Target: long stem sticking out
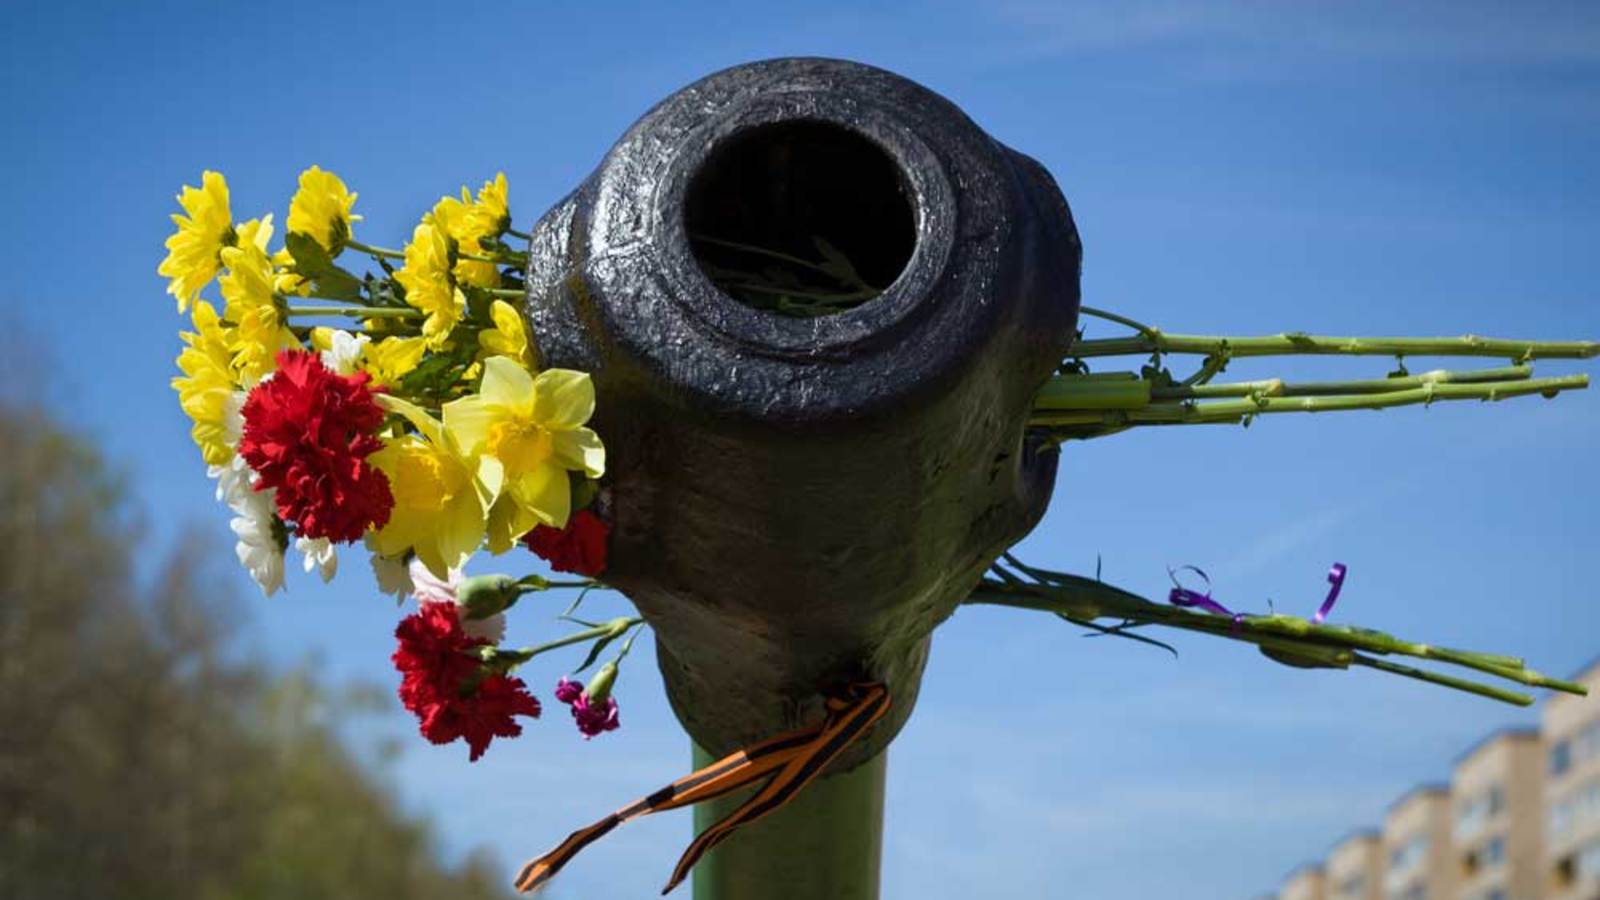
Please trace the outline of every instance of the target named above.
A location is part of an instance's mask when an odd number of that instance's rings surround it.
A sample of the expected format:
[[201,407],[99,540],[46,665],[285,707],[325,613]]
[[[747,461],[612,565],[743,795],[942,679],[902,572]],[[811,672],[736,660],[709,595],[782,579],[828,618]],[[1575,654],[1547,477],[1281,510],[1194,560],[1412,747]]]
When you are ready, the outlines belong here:
[[[1136,594],[1091,578],[1026,566],[1008,555],[1009,568],[997,565],[993,577],[982,580],[965,602],[1047,611],[1100,632],[1133,636],[1128,629],[1148,624],[1176,628],[1254,644],[1268,657],[1283,664],[1308,668],[1346,668],[1355,664],[1523,706],[1533,703],[1531,696],[1490,685],[1387,661],[1381,656],[1404,656],[1462,667],[1525,685],[1584,695],[1588,691],[1581,685],[1549,677],[1526,667],[1522,658],[1455,649],[1404,640],[1379,631],[1351,626],[1322,624],[1294,616],[1245,614],[1234,618],[1152,602]],[[1095,620],[1116,620],[1119,624],[1107,627]]]
[[1222,354],[1233,358],[1288,355],[1442,356],[1504,357],[1520,363],[1536,359],[1586,359],[1600,355],[1600,341],[1563,341],[1549,342],[1488,338],[1474,336],[1417,338],[1320,336],[1296,332],[1262,336],[1216,336],[1169,334],[1151,328],[1135,336],[1077,341],[1067,355],[1078,358],[1144,354],[1159,352],[1207,355]]

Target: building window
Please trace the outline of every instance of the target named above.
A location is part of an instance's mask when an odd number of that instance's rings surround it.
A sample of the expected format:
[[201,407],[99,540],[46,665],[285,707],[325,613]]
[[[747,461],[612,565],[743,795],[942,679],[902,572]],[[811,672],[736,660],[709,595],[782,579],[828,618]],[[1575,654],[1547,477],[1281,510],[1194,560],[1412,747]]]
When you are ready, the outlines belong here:
[[1575,739],[1575,761],[1584,761],[1600,756],[1600,718],[1585,726]]
[[1505,842],[1503,837],[1497,836],[1487,842],[1481,852],[1481,858],[1484,866],[1493,866],[1502,863],[1505,858]]
[[1549,751],[1549,773],[1553,776],[1560,776],[1571,768],[1571,745],[1569,741],[1563,740],[1552,745]]
[[1364,900],[1366,892],[1366,883],[1364,875],[1356,874],[1343,879],[1335,885],[1335,900]]
[[1492,818],[1504,809],[1504,794],[1500,785],[1496,784],[1485,790],[1471,796],[1462,801],[1457,812],[1455,828],[1455,836],[1458,842],[1465,842],[1478,832]]
[[1576,859],[1574,867],[1576,878],[1581,881],[1600,880],[1600,840],[1592,840],[1576,854]]
[[1571,828],[1575,816],[1574,801],[1570,799],[1564,799],[1553,804],[1550,809],[1549,816],[1549,826],[1552,837],[1558,837],[1564,834]]
[[1418,835],[1391,851],[1389,865],[1391,872],[1402,873],[1422,861],[1428,851],[1429,841],[1427,835]]
[[1600,839],[1592,839],[1575,853],[1561,858],[1556,865],[1556,877],[1558,885],[1564,889],[1569,888],[1576,883],[1585,883],[1600,880]]
[[1497,836],[1485,842],[1482,846],[1467,853],[1462,859],[1463,873],[1465,877],[1472,878],[1481,870],[1495,867],[1503,863],[1505,858],[1505,845],[1503,836]]

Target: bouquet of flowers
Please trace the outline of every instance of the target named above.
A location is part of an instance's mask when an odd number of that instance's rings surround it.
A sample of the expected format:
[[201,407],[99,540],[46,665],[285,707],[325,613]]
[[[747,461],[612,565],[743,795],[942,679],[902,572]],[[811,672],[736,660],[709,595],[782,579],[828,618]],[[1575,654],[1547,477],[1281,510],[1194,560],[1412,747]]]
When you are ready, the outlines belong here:
[[[275,246],[272,214],[235,223],[225,177],[207,170],[199,188],[184,186],[159,271],[189,322],[173,385],[220,500],[232,510],[237,558],[267,596],[283,587],[286,554],[292,543],[306,570],[333,579],[341,545],[362,544],[380,592],[416,597],[420,606],[397,627],[400,697],[435,744],[464,738],[475,761],[494,738],[520,734],[517,717],[538,717],[541,704],[513,672],[534,656],[558,646],[592,642],[587,668],[607,645],[621,638],[620,651],[583,686],[563,678],[554,692],[587,737],[618,727],[611,687],[642,621],[578,622],[585,629],[542,648],[502,649],[506,613],[523,593],[557,587],[590,587],[605,568],[608,530],[603,515],[604,444],[588,426],[595,395],[587,373],[561,369],[537,370],[521,313],[508,301],[520,298],[523,257],[504,243],[512,225],[505,175],[439,200],[415,227],[402,251],[367,245],[353,235],[355,195],[337,175],[314,166],[302,173],[289,205],[282,245]],[[522,545],[578,580],[464,575],[470,558],[482,551],[500,556]],[[343,267],[354,253],[374,263],[360,273]],[[349,330],[310,324],[330,317],[358,323]],[[221,310],[204,296],[215,280]]]

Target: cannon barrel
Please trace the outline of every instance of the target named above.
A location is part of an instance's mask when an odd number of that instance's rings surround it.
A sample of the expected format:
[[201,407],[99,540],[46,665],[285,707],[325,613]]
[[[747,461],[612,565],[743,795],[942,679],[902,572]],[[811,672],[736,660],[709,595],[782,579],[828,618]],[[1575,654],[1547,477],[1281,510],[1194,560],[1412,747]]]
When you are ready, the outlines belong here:
[[[932,635],[995,558],[1037,524],[1050,498],[1058,455],[1025,432],[1032,398],[1073,340],[1079,305],[1080,242],[1067,202],[1041,165],[992,139],[948,100],[900,76],[854,62],[807,58],[763,61],[717,72],[667,97],[629,128],[590,176],[533,228],[526,308],[540,365],[592,372],[598,400],[594,425],[608,443],[609,477],[600,502],[614,526],[607,580],[634,601],[656,631],[659,664],[674,711],[697,745],[715,755],[821,716],[824,691],[857,679],[883,680],[896,701],[892,715],[834,768],[847,771],[884,749],[912,710]],[[718,286],[719,249],[739,243],[797,256],[819,245],[818,238],[847,258],[863,281],[884,288],[875,298],[832,314],[800,317],[754,306]]]

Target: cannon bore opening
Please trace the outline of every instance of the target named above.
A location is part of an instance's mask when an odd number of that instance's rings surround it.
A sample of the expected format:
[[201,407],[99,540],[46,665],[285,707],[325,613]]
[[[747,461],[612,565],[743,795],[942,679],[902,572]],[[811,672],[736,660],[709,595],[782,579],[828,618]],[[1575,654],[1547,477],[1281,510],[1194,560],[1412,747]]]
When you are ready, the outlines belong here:
[[747,306],[785,316],[812,317],[841,313],[874,299],[896,280],[912,256],[917,234],[915,215],[905,177],[887,153],[864,136],[832,124],[814,121],[792,121],[756,127],[732,136],[715,148],[690,183],[685,206],[685,222],[697,264],[718,289]]

